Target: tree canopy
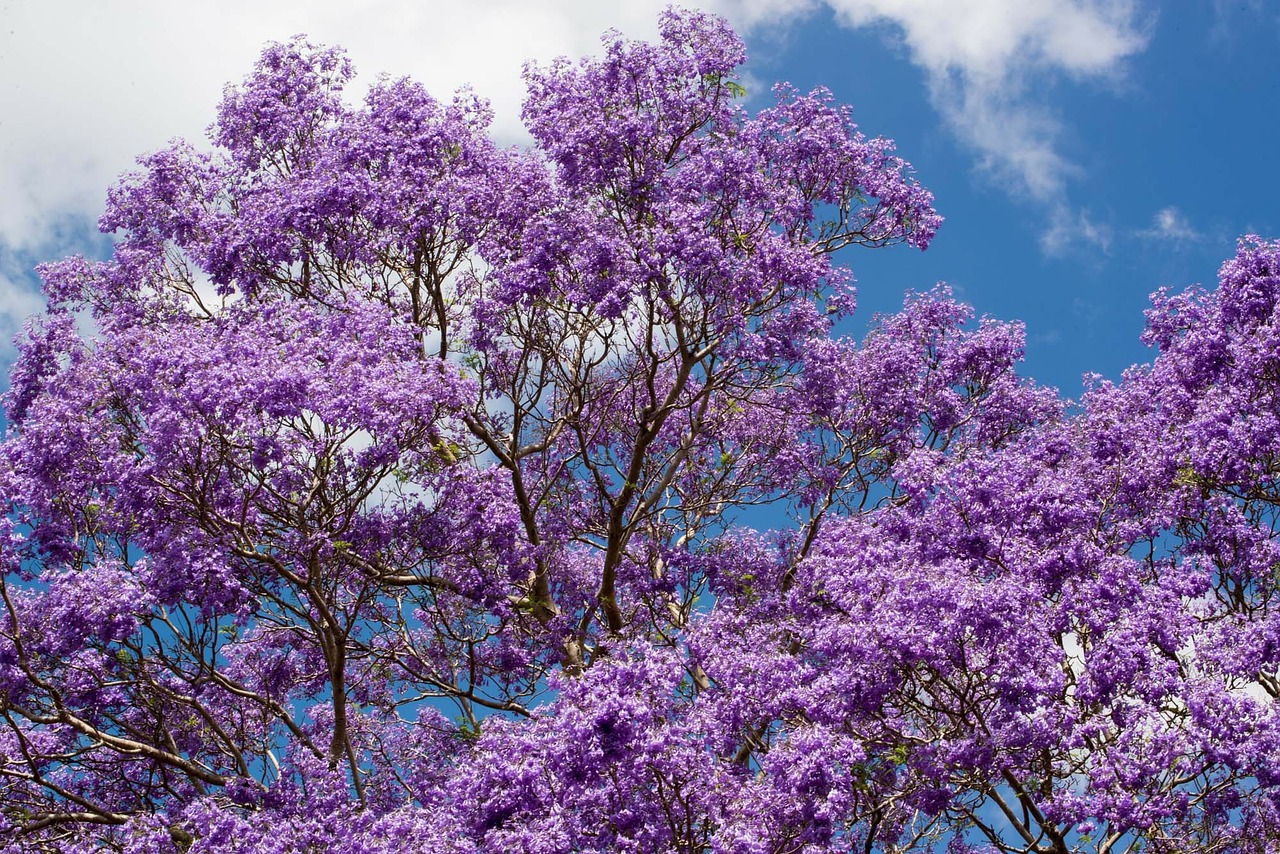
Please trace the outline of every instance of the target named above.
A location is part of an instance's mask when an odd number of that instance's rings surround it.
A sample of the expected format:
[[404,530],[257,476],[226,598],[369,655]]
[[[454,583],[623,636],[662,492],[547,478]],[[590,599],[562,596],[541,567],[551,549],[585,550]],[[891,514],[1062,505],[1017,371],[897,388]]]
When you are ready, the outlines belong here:
[[1074,404],[1018,375],[1023,327],[976,316],[944,287],[913,295],[856,341],[836,329],[856,308],[852,274],[832,259],[844,247],[927,246],[942,219],[889,140],[864,137],[828,92],[775,87],[774,106],[752,113],[742,103],[743,44],[720,18],[672,9],[652,45],[608,34],[601,57],[528,68],[524,120],[535,144],[506,150],[489,139],[487,105],[466,91],[442,103],[411,80],[379,80],[359,104],[343,92],[354,73],[341,52],[299,39],[269,47],[245,82],[226,91],[206,151],[180,142],[148,156],[110,192],[100,227],[117,239],[109,262],[72,258],[40,268],[49,309],[26,329],[5,401],[9,433],[0,448],[0,842],[5,852],[530,852],[1240,852],[1269,850],[1280,838],[1280,319],[1280,244],[1246,237],[1213,292],[1155,293],[1144,338],[1156,355],[1115,384],[1099,380]]

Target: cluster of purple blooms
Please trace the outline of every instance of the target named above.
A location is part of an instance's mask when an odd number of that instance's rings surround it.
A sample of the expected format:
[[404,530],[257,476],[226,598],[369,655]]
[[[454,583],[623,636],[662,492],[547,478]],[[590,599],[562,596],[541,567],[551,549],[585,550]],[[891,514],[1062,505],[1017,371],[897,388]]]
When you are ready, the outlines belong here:
[[[927,245],[941,220],[888,141],[863,137],[828,93],[776,88],[776,105],[751,115],[741,105],[742,42],[719,18],[669,10],[657,44],[607,36],[602,58],[530,68],[524,119],[536,145],[502,150],[487,137],[487,106],[467,93],[444,105],[410,80],[379,81],[358,106],[343,97],[353,71],[341,53],[299,40],[270,47],[244,84],[226,92],[207,153],[181,143],[149,156],[111,192],[101,226],[118,240],[110,262],[71,259],[42,267],[49,310],[26,330],[5,402],[10,432],[0,448],[0,851],[76,854],[614,852],[1264,852],[1280,839],[1280,244],[1245,238],[1214,292],[1157,293],[1144,334],[1156,357],[1115,384],[1097,381],[1076,405],[1018,376],[1023,328],[974,316],[944,288],[913,296],[858,342],[832,332],[854,309],[852,277],[831,259],[844,246]],[[777,529],[758,534],[742,522],[765,511]]]

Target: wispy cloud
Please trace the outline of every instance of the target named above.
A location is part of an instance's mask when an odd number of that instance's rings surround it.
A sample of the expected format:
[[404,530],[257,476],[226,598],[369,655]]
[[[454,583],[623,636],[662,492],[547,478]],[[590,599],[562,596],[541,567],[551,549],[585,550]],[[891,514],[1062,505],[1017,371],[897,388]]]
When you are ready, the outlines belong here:
[[1111,224],[1095,216],[1087,209],[1074,209],[1063,202],[1054,205],[1048,214],[1048,224],[1040,237],[1041,248],[1047,255],[1054,256],[1062,255],[1072,248],[1084,246],[1091,247],[1105,253],[1109,251],[1115,235]]
[[1185,215],[1174,206],[1168,206],[1159,210],[1153,215],[1151,227],[1137,232],[1138,236],[1146,239],[1178,243],[1193,242],[1201,239],[1202,235],[1192,227]]
[[1093,244],[1105,244],[1102,233],[1068,226],[1068,221],[1088,215],[1071,211],[1067,186],[1083,172],[1061,149],[1062,119],[1041,97],[1045,87],[1064,77],[1074,80],[1114,80],[1123,74],[1124,61],[1144,48],[1147,40],[1136,4],[1128,0],[835,0],[827,0],[847,26],[889,25],[900,37],[915,64],[927,73],[931,101],[957,137],[974,151],[983,170],[1012,195],[1029,200],[1045,209],[1049,221],[1042,244],[1048,251],[1063,251],[1071,243],[1066,239],[1074,234]]
[[[1257,19],[1262,18],[1267,11],[1262,0],[1212,0],[1214,23],[1209,32],[1210,41],[1219,46],[1230,46],[1241,27],[1257,25]],[[1280,20],[1272,13],[1270,22],[1274,27]]]

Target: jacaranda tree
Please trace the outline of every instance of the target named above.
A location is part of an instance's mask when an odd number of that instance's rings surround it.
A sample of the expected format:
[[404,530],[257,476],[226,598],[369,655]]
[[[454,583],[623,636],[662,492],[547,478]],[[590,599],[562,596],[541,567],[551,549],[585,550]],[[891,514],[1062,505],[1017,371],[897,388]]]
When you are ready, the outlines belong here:
[[359,105],[342,94],[353,73],[341,53],[297,40],[268,48],[254,72],[222,100],[208,152],[179,143],[148,157],[110,193],[101,226],[117,240],[111,261],[67,260],[41,268],[49,310],[26,329],[6,400],[0,630],[0,839],[6,852],[543,852],[1270,851],[1280,838],[1280,245],[1247,238],[1214,293],[1156,294],[1146,334],[1158,355],[1115,385],[1098,381],[1075,406],[1017,376],[1022,327],[974,317],[943,288],[911,296],[858,343],[832,331],[855,308],[851,276],[831,256],[847,245],[925,247],[941,220],[888,141],[864,138],[826,92],[775,88],[776,104],[752,115],[741,104],[742,43],[719,18],[671,10],[654,45],[607,37],[602,58],[530,68],[524,118],[535,145],[503,150],[488,139],[486,106],[467,93],[441,104],[410,80],[380,80]]

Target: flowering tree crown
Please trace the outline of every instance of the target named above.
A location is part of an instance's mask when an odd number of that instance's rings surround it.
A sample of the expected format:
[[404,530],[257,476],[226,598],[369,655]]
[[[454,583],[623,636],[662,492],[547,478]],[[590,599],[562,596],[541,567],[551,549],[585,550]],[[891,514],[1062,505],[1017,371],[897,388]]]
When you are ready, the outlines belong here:
[[[833,331],[855,306],[851,275],[831,259],[844,246],[928,245],[941,219],[888,140],[865,138],[827,92],[776,87],[773,106],[749,113],[736,77],[744,46],[721,19],[669,10],[653,45],[607,35],[602,57],[527,69],[529,149],[501,149],[487,137],[488,107],[466,92],[443,104],[410,80],[380,80],[359,105],[344,97],[353,71],[341,52],[298,40],[268,47],[251,76],[225,93],[207,152],[180,143],[148,156],[110,192],[101,227],[118,238],[111,261],[71,259],[42,267],[49,311],[27,328],[5,402],[10,431],[0,450],[5,517],[0,524],[0,843],[12,852],[631,852],[1010,851],[1243,851],[1276,840],[1280,745],[1275,461],[1280,458],[1280,245],[1247,239],[1214,293],[1157,294],[1145,334],[1158,353],[1152,365],[1091,389],[1077,408],[1017,375],[1023,328],[974,316],[943,287],[910,297],[859,343]],[[757,534],[742,518],[764,506],[775,530]]]

